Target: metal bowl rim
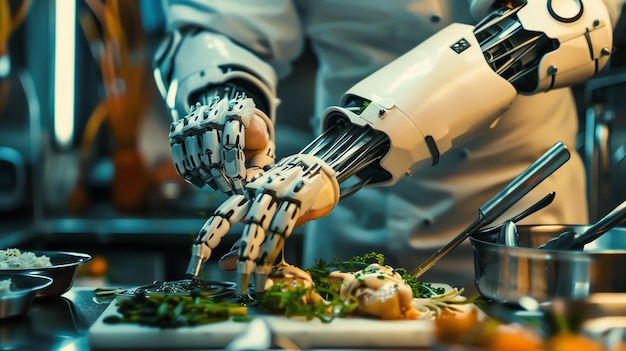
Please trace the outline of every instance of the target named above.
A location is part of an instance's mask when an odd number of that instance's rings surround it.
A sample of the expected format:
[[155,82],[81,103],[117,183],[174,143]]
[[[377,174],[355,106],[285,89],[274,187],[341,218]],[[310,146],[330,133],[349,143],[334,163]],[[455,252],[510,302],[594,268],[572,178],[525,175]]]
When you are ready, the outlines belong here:
[[51,277],[35,274],[16,274],[6,273],[0,272],[0,280],[17,278],[21,279],[25,278],[34,280],[45,281],[37,285],[29,288],[0,293],[0,298],[4,299],[7,297],[20,297],[26,295],[30,293],[35,293],[48,287],[52,285],[54,281]]
[[[616,250],[615,249],[609,250],[568,251],[566,250],[546,250],[523,246],[512,247],[487,241],[478,237],[481,235],[481,230],[469,237],[471,243],[474,248],[478,245],[490,248],[510,250],[512,252],[517,252],[527,254],[531,254],[546,253],[541,256],[548,256],[558,258],[579,257],[583,256],[588,257],[592,257],[610,255],[622,255],[626,254],[626,249]],[[585,228],[591,225],[576,225],[554,224],[547,224],[543,225],[539,224],[527,224],[525,225],[517,225],[517,229],[522,229],[543,228],[547,229],[551,228],[556,229],[572,228],[576,227]],[[626,228],[619,227],[626,231]],[[541,233],[539,230],[535,233]],[[532,235],[532,233],[527,233],[528,235]]]
[[24,252],[31,252],[37,255],[45,255],[51,257],[61,255],[77,258],[75,262],[66,263],[43,267],[17,268],[8,268],[0,269],[0,273],[19,272],[34,272],[52,270],[62,268],[71,267],[88,262],[92,259],[91,255],[84,253],[64,251],[40,251],[30,250]]

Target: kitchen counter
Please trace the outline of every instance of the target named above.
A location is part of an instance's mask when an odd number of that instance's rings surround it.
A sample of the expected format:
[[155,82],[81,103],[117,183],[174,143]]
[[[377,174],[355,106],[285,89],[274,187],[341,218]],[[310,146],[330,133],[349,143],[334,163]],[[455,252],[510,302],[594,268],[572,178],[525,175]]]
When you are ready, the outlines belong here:
[[112,299],[105,299],[99,300],[93,293],[93,288],[75,287],[62,296],[56,296],[48,298],[36,299],[27,314],[13,318],[0,320],[0,344],[2,350],[30,350],[34,351],[43,350],[89,350],[87,334],[90,326],[94,323]]
[[[35,300],[32,307],[27,314],[19,317],[0,320],[0,345],[2,350],[25,350],[34,351],[43,350],[50,351],[61,350],[65,351],[70,350],[75,351],[90,350],[88,334],[91,327],[113,300],[113,298],[101,298],[94,296],[92,287],[74,287],[62,296]],[[341,351],[349,351],[343,347]]]
[[[40,299],[36,299],[28,313],[22,316],[0,320],[0,350],[57,351],[80,351],[91,350],[89,342],[89,332],[92,327],[114,299],[113,297],[100,298],[95,296],[92,287],[74,287],[62,296]],[[536,314],[532,315],[525,312],[502,305],[494,304],[480,304],[481,310],[488,315],[509,322],[534,321],[530,324],[536,325],[541,316]],[[357,351],[352,348],[343,348],[333,349],[339,351]],[[438,346],[431,349],[439,351],[444,351],[448,349]],[[319,351],[334,351],[329,347]],[[374,346],[368,350],[375,350]],[[176,349],[182,351],[185,349]]]

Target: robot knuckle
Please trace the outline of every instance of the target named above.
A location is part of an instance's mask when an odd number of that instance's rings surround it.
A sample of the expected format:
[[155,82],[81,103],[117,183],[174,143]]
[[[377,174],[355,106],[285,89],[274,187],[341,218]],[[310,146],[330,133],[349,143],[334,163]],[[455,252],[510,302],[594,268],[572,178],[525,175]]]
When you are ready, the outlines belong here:
[[254,260],[258,256],[260,247],[265,235],[264,231],[256,225],[248,225],[244,231],[244,236],[242,236],[240,252],[244,258],[249,258]]
[[229,181],[224,174],[222,170],[216,167],[212,168],[211,169],[211,174],[219,190],[225,192],[232,190],[232,187]]
[[210,182],[213,178],[211,174],[204,168],[199,168],[197,169],[198,177],[200,178],[207,183]]
[[289,236],[295,226],[296,221],[299,216],[298,205],[297,207],[294,203],[290,203],[286,206],[290,208],[283,210],[279,210],[273,220],[270,226],[270,231],[274,233],[278,234],[285,238]]
[[251,205],[251,207],[246,217],[246,222],[260,225],[264,228],[268,228],[270,220],[274,215],[276,211],[277,205],[275,199],[270,194],[262,193],[255,198]]
[[220,153],[219,150],[220,146],[218,132],[214,130],[204,132],[201,138],[202,142],[202,150],[204,155],[206,155],[207,164],[219,164],[221,161]]
[[244,192],[244,183],[242,178],[232,178],[231,180],[233,191],[236,194],[243,194]]
[[245,215],[249,207],[250,202],[242,195],[238,194],[230,197],[216,210],[215,214],[228,219],[232,223],[236,223],[240,221]]
[[185,151],[187,155],[191,168],[199,168],[202,164],[202,155],[201,148],[199,144],[199,139],[195,136],[190,136],[185,141]]
[[180,121],[173,122],[170,127],[170,130],[169,135],[170,139],[177,139],[181,137],[182,135],[182,129],[183,125],[182,120],[178,120]]
[[262,243],[265,239],[266,232],[263,226],[255,223],[251,223],[246,226],[244,232],[247,236],[249,246],[251,244],[258,249]]
[[226,231],[213,231],[208,234],[205,240],[205,243],[212,249],[216,248],[220,244],[221,240],[226,233],[227,233],[227,229]]
[[246,169],[245,166],[244,155],[242,151],[238,149],[231,149],[229,150],[224,150],[224,167],[225,173],[228,177],[235,178],[235,177],[244,178]]
[[229,108],[229,104],[227,99],[222,99],[218,102],[217,102],[211,110],[209,116],[210,114],[209,120],[214,123],[216,123],[220,125],[224,125]]
[[245,138],[244,133],[234,133],[230,130],[225,129],[222,135],[222,143],[224,148],[228,148],[243,149],[245,148]]

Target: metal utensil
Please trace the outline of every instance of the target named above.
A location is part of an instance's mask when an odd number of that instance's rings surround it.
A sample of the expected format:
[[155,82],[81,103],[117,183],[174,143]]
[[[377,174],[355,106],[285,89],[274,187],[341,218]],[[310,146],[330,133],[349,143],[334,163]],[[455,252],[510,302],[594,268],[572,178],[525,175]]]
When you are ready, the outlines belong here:
[[478,218],[464,230],[419,266],[411,272],[411,276],[418,278],[420,276],[433,266],[440,259],[452,250],[468,237],[476,232],[481,228],[491,223],[516,203],[525,195],[550,175],[557,169],[570,159],[570,153],[566,146],[561,142],[557,142],[550,149],[510,183],[482,206],[479,209]]
[[511,247],[515,247],[519,246],[518,242],[517,233],[517,227],[511,220],[506,220],[503,225],[500,234],[500,242],[507,246]]
[[[522,220],[540,210],[546,207],[553,202],[555,196],[555,192],[549,193],[540,200],[516,215],[507,220],[516,223]],[[500,233],[505,222],[504,222],[497,225],[481,230],[474,235],[476,236],[488,236],[493,234]]]
[[626,221],[626,201],[624,201],[601,219],[594,224],[581,234],[579,234],[573,231],[566,231],[542,245],[538,247],[539,249],[550,250],[583,250],[584,246],[606,233],[610,229],[623,223]]

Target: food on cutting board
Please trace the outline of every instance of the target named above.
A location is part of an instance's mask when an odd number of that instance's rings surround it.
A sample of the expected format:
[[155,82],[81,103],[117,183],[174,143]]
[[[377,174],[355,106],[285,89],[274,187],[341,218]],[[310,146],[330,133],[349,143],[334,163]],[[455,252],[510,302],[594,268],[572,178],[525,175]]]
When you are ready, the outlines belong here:
[[[267,280],[264,293],[256,296],[256,300],[243,301],[275,314],[281,314],[287,317],[303,317],[309,320],[317,318],[324,322],[329,322],[338,317],[361,317],[391,320],[435,319],[445,314],[452,314],[462,311],[457,305],[471,303],[462,294],[463,290],[453,289],[449,291],[428,283],[422,283],[409,276],[405,270],[385,265],[383,254],[371,253],[344,261],[337,258],[328,263],[322,261],[306,270],[284,263],[277,265]],[[105,323],[134,323],[165,328],[203,324],[226,320],[234,316],[239,320],[245,320],[247,307],[241,303],[214,300],[201,289],[184,286],[192,291],[187,295],[182,295],[178,289],[175,295],[164,289],[161,293],[138,290],[131,298],[120,300],[117,304],[119,314],[105,318]]]
[[174,328],[186,326],[195,326],[229,320],[232,317],[242,317],[242,321],[247,320],[247,308],[238,304],[224,301],[218,301],[206,295],[200,289],[194,288],[189,295],[181,295],[165,293],[152,293],[148,295],[144,292],[136,293],[133,297],[121,300],[117,302],[118,311],[120,315],[105,316],[104,322],[110,324],[130,323],[163,328]]
[[389,266],[382,266],[377,263],[374,263],[361,270],[354,272],[342,272],[338,271],[330,273],[329,278],[338,278],[341,282],[339,289],[341,299],[344,300],[349,296],[354,296],[358,302],[358,311],[366,315],[378,317],[385,320],[404,319],[418,319],[420,313],[412,307],[413,294],[411,287],[404,281],[401,275]]
[[375,252],[343,261],[337,258],[330,262],[319,261],[316,265],[305,270],[284,263],[277,266],[268,278],[265,288],[265,293],[259,297],[260,304],[270,310],[282,312],[287,316],[302,316],[308,319],[318,318],[324,321],[330,321],[334,318],[359,316],[387,320],[435,319],[445,313],[455,313],[461,311],[455,305],[471,302],[462,295],[462,291],[454,288],[450,291],[435,287],[431,284],[418,282],[415,278],[410,277],[404,269],[391,267],[384,264],[384,256]]
[[16,248],[9,248],[5,250],[0,250],[0,269],[12,269],[35,268],[52,266],[49,256],[44,255],[39,255],[39,256],[32,252],[22,251]]

